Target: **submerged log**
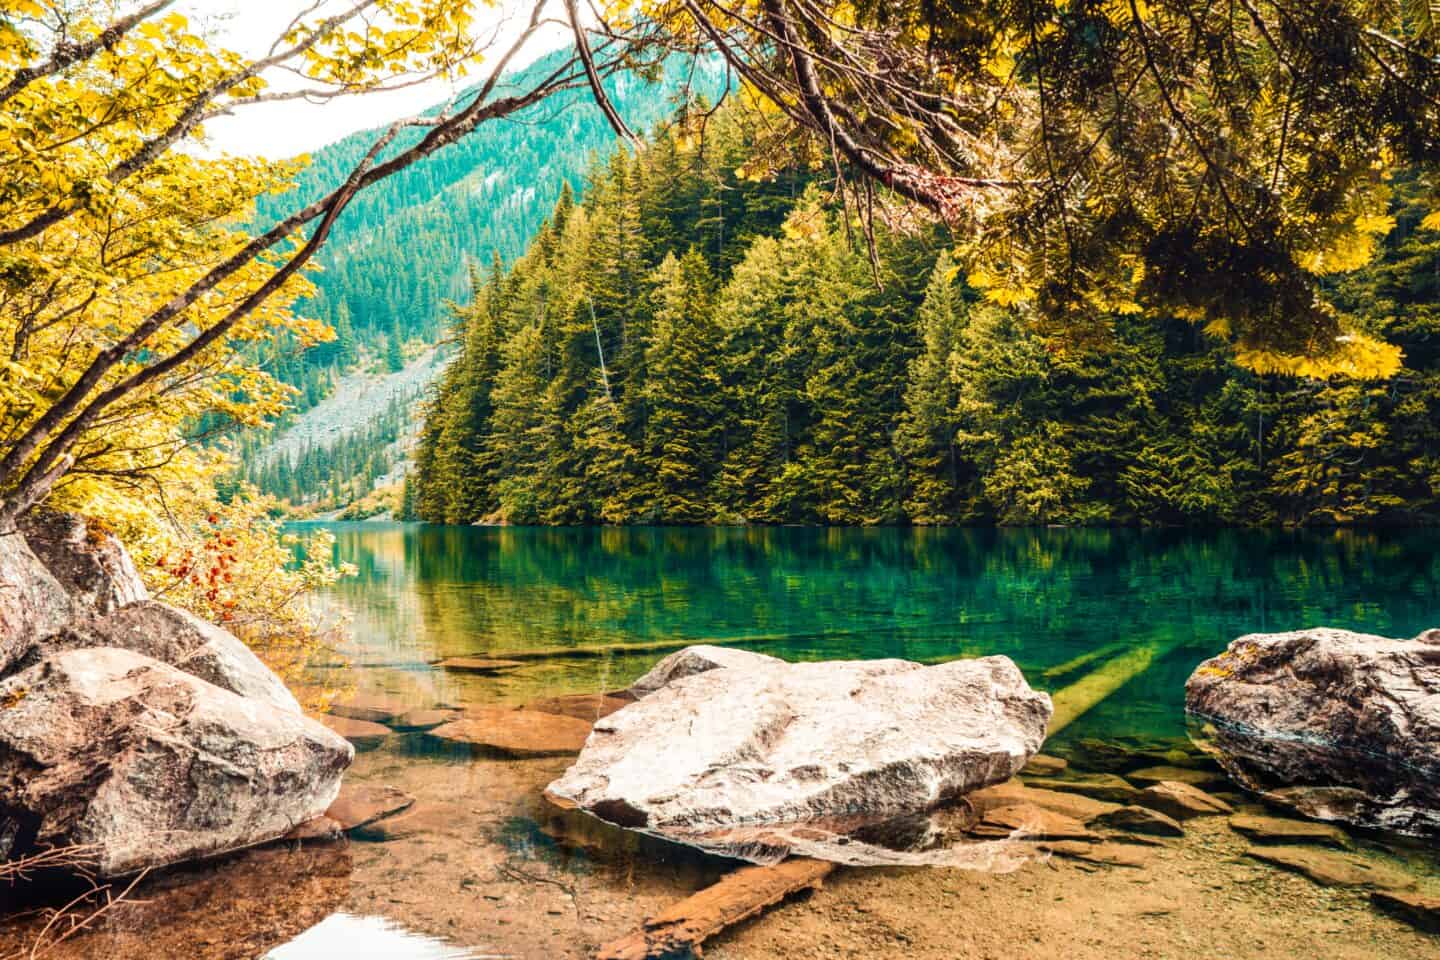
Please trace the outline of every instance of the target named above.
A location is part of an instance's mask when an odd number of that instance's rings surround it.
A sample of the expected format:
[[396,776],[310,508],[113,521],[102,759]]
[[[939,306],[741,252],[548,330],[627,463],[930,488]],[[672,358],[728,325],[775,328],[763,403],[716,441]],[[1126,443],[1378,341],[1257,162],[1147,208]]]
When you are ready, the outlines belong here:
[[1127,650],[1130,645],[1126,642],[1118,642],[1092,649],[1058,665],[1045,669],[1040,676],[1047,680],[1052,680],[1069,675],[1095,662],[1107,659]]
[[671,906],[656,916],[645,921],[641,928],[622,938],[601,946],[595,960],[657,960],[668,957],[694,955],[703,941],[726,928],[758,914],[798,891],[816,888],[836,866],[832,863],[808,859],[794,859],[772,866],[754,866],[742,868],[728,875],[717,883]]
[[1052,737],[1167,655],[1179,643],[1175,642],[1155,642],[1128,650],[1104,662],[1092,672],[1052,695],[1053,711],[1047,735]]

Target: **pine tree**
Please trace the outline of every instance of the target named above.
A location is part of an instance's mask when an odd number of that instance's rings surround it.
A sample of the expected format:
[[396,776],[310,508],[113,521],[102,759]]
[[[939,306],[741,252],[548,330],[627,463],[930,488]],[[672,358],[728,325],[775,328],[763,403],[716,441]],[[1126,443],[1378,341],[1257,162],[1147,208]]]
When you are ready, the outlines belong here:
[[961,516],[962,474],[955,436],[959,426],[956,414],[958,393],[951,365],[965,325],[966,309],[956,283],[958,268],[949,252],[944,250],[935,264],[916,320],[923,343],[923,353],[911,363],[905,396],[905,411],[897,435],[897,445],[906,464],[909,493],[904,506],[909,519],[916,524],[943,524],[956,522]]
[[649,480],[646,514],[668,523],[692,523],[708,521],[712,511],[706,494],[717,457],[721,415],[720,382],[715,358],[717,333],[713,317],[713,279],[704,258],[694,248],[679,260],[668,254],[652,276],[652,328],[645,354],[647,377],[645,389],[648,412],[644,450],[653,477]]

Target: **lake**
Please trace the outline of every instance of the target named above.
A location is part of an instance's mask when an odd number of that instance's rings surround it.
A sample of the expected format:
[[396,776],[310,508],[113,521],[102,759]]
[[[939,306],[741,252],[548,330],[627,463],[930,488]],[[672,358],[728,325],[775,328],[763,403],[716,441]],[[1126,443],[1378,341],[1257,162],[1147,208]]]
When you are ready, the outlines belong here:
[[[405,708],[518,706],[546,696],[619,689],[684,643],[729,643],[791,660],[898,657],[929,662],[993,654],[1010,656],[1033,685],[1063,698],[1071,685],[1109,664],[1128,663],[1123,684],[1052,736],[1045,751],[1097,770],[1116,749],[1161,752],[1184,745],[1183,686],[1194,666],[1243,633],[1326,625],[1408,637],[1440,622],[1440,555],[1429,532],[1150,531],[1097,529],[476,528],[336,523],[335,556],[358,569],[320,601],[349,619],[350,642],[312,668],[310,693],[387,699]],[[579,958],[733,869],[734,863],[556,809],[541,794],[570,761],[457,755],[418,733],[395,733],[357,755],[349,783],[400,788],[415,806],[344,843],[277,846],[156,875],[108,920],[49,955],[59,957],[180,956],[201,958],[362,956]],[[705,956],[733,960],[773,957],[1075,957],[1214,955],[1310,958],[1323,942],[1326,957],[1440,956],[1433,941],[1370,907],[1365,890],[1331,889],[1244,856],[1248,846],[1219,817],[1188,821],[1185,839],[1127,848],[1121,865],[1043,858],[1009,874],[927,868],[846,869],[810,898],[719,938]],[[1356,837],[1357,855],[1435,891],[1440,888],[1433,850],[1384,838]],[[494,676],[451,672],[431,665],[444,657],[519,655],[521,667]]]

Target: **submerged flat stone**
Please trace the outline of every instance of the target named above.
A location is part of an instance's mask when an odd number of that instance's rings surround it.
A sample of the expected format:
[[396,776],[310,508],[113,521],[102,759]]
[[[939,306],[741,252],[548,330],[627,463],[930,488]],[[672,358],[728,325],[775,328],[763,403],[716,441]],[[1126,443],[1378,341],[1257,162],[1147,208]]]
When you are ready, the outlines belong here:
[[1231,828],[1253,842],[1264,844],[1317,844],[1339,848],[1348,848],[1352,845],[1349,837],[1343,830],[1331,824],[1285,818],[1247,814],[1239,814],[1230,818],[1229,823]]
[[1231,805],[1190,784],[1167,781],[1163,781],[1144,788],[1137,799],[1138,804],[1161,812],[1181,821],[1204,816],[1226,815],[1234,811]]
[[1230,780],[1221,772],[1194,767],[1183,767],[1167,765],[1161,765],[1134,770],[1124,774],[1124,779],[1141,788],[1164,782],[1184,783],[1203,790],[1222,790],[1232,786]]
[[499,708],[470,708],[458,719],[426,731],[425,736],[445,746],[519,757],[565,756],[579,753],[592,729],[589,723],[572,717],[526,710],[510,710]]
[[[1050,713],[1049,697],[1031,690],[1011,660],[993,657],[927,666],[900,660],[787,663],[771,657],[724,648],[725,664],[698,672],[674,669],[709,657],[708,651],[682,651],[663,660],[651,674],[671,678],[635,703],[597,722],[577,762],[546,791],[558,803],[577,806],[619,825],[670,833],[747,824],[799,822],[849,815],[899,814],[930,809],[958,796],[1013,776],[1041,746]],[[632,689],[652,689],[649,681]]]
[[1063,778],[1051,777],[1026,778],[1026,784],[1034,788],[1073,793],[1110,803],[1131,804],[1138,798],[1140,791],[1125,779],[1114,774],[1089,774],[1081,776]]
[[1097,817],[1117,809],[1121,805],[1098,800],[1079,794],[1047,790],[1030,787],[1016,779],[967,794],[966,801],[980,814],[993,807],[1016,803],[1033,805],[1088,823]]
[[1150,861],[1150,854],[1145,849],[1118,843],[1090,843],[1078,841],[1059,841],[1042,844],[1042,848],[1056,855],[1070,859],[1102,866],[1112,866],[1138,869],[1144,867]]
[[1041,754],[1037,754],[1031,758],[1024,768],[1020,772],[1022,776],[1047,777],[1061,774],[1068,768],[1068,763],[1065,759]]
[[398,813],[410,807],[414,802],[414,798],[395,787],[384,785],[344,784],[337,798],[325,812],[326,817],[336,822],[342,830],[348,831]]
[[1425,932],[1432,933],[1440,933],[1440,896],[1393,890],[1388,891],[1378,890],[1371,893],[1371,902],[1382,910]]
[[1246,851],[1247,856],[1303,875],[1322,886],[1371,888],[1389,890],[1404,890],[1415,887],[1414,880],[1397,870],[1369,861],[1356,855],[1306,847],[1276,846],[1255,846]]
[[566,716],[587,721],[592,723],[617,711],[634,702],[635,698],[627,693],[623,696],[603,693],[595,694],[576,694],[546,698],[526,704],[524,709],[531,711]]
[[337,700],[329,706],[328,713],[335,716],[378,724],[388,724],[412,708],[399,699],[385,694],[360,694]]
[[1137,805],[1130,805],[1102,815],[1091,822],[1096,825],[1127,832],[1153,836],[1179,837],[1184,835],[1184,829],[1177,821],[1163,813]]
[[478,657],[452,657],[433,662],[432,665],[448,671],[457,672],[483,674],[492,674],[509,671],[524,666],[519,661]]
[[414,837],[444,835],[456,832],[460,824],[466,823],[466,812],[463,807],[454,804],[418,802],[398,814],[371,821],[350,831],[351,835],[358,839],[373,842],[387,842]]
[[1072,817],[1030,804],[1018,803],[996,807],[986,811],[979,822],[969,832],[976,836],[990,838],[1007,837],[1021,839],[1050,840],[1080,840],[1093,841],[1099,839],[1082,822]]
[[421,731],[430,729],[461,718],[463,714],[461,710],[455,709],[437,709],[412,710],[396,718],[391,724],[392,728],[399,731]]
[[392,732],[390,728],[382,724],[340,716],[322,714],[311,717],[350,742],[358,750],[371,750],[377,748]]

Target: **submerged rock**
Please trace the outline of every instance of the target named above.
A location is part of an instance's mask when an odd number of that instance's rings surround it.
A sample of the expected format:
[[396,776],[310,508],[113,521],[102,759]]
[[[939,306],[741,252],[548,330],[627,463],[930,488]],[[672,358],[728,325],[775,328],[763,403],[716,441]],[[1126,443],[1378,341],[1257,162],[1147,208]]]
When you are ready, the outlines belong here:
[[1420,930],[1430,933],[1440,934],[1440,896],[1394,890],[1390,891],[1377,890],[1371,894],[1371,901],[1380,909],[1406,922]]
[[1430,631],[1410,641],[1319,628],[1291,633],[1247,636],[1234,641],[1225,653],[1202,664],[1187,681],[1186,701],[1197,741],[1217,758],[1230,776],[1249,789],[1316,819],[1337,820],[1419,836],[1440,837],[1440,631]]
[[1184,828],[1174,819],[1161,812],[1137,805],[1130,805],[1102,815],[1091,823],[1116,830],[1154,836],[1180,837],[1184,835]]
[[1026,784],[1034,788],[1073,793],[1115,804],[1133,804],[1138,798],[1140,791],[1125,779],[1116,775],[1101,773],[1062,778],[1044,777],[1026,777]]
[[1234,812],[1231,805],[1189,784],[1170,781],[1164,781],[1152,785],[1141,791],[1136,801],[1140,805],[1166,814],[1180,821],[1201,817],[1228,814]]
[[1400,871],[1375,863],[1356,855],[1306,847],[1265,846],[1249,848],[1246,852],[1246,856],[1300,874],[1323,886],[1334,887],[1357,887],[1390,890],[1412,889],[1416,882]]
[[18,829],[9,854],[13,857],[37,846],[86,845],[98,874],[110,876],[183,861],[272,840],[324,812],[334,799],[354,752],[344,740],[300,714],[244,698],[139,653],[113,648],[58,650],[0,683],[0,806]]
[[761,655],[722,648],[699,648],[671,655],[632,690],[648,692],[637,702],[597,722],[577,762],[546,791],[556,803],[580,807],[609,822],[683,839],[683,834],[744,825],[791,823],[838,817],[894,815],[931,809],[970,791],[1009,779],[1039,750],[1050,714],[1049,697],[1030,688],[1010,659],[993,657],[928,666],[897,660],[791,664]]
[[635,698],[626,692],[623,696],[608,693],[561,695],[531,702],[523,706],[525,710],[537,712],[555,714],[593,722],[611,714],[633,702]]
[[331,703],[328,709],[329,713],[339,717],[379,724],[389,724],[413,708],[399,698],[377,693],[367,693],[354,695]]
[[313,719],[352,744],[357,751],[367,751],[377,748],[393,733],[390,727],[377,723],[328,714],[313,715]]
[[1349,837],[1339,828],[1330,824],[1251,814],[1239,814],[1230,818],[1229,823],[1231,828],[1253,842],[1259,844],[1316,844],[1348,849],[1351,845]]
[[461,718],[426,731],[425,737],[443,746],[476,752],[523,758],[572,755],[580,751],[590,733],[591,725],[585,721],[557,714],[497,708],[473,708],[465,711]]

